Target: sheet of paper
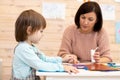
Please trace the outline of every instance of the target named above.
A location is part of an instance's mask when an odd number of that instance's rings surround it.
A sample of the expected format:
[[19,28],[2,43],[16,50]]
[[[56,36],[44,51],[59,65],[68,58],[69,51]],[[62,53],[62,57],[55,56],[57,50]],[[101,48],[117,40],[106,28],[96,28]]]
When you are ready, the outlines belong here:
[[76,1],[83,2],[92,1],[96,1],[94,0],[78,0]]
[[120,2],[120,0],[115,0],[116,2]]
[[120,43],[120,21],[118,22],[116,22],[116,43]]
[[78,0],[76,1],[82,2],[85,0]]
[[42,12],[43,10],[43,15],[45,18],[54,19],[65,19],[65,4],[59,3],[43,3],[43,8]]
[[115,6],[113,5],[105,4],[101,4],[100,6],[102,10],[103,19],[106,20],[115,20]]

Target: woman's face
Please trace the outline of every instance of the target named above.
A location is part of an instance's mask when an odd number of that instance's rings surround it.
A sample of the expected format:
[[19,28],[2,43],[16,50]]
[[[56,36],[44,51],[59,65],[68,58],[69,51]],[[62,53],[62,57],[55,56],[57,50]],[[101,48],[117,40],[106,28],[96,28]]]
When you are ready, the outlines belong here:
[[93,31],[94,26],[97,20],[97,16],[96,16],[95,12],[91,12],[84,14],[80,15],[80,31],[84,33],[88,33],[92,31]]

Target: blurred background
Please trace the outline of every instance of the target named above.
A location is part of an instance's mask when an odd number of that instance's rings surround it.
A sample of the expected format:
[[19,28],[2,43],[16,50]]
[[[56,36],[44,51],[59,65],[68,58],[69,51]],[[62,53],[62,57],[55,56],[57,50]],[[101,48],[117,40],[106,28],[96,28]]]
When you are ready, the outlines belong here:
[[[17,18],[21,12],[27,9],[33,9],[38,12],[42,14],[46,19],[47,23],[47,26],[45,30],[44,31],[44,35],[41,40],[39,44],[37,45],[36,46],[47,55],[50,56],[56,56],[58,52],[60,46],[63,33],[66,27],[71,24],[74,23],[74,17],[77,10],[82,3],[88,0],[0,0],[0,80],[8,80],[10,79],[11,71],[11,67],[13,54],[14,48],[15,47],[17,43],[14,37],[14,25]],[[103,26],[107,31],[109,36],[111,49],[111,54],[113,58],[113,61],[119,63],[120,61],[120,0],[93,0],[99,3],[102,9],[104,19]]]

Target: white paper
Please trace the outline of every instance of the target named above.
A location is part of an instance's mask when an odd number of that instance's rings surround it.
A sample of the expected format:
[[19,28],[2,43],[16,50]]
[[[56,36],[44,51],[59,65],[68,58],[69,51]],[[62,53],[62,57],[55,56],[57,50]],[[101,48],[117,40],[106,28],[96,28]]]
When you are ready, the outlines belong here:
[[76,0],[80,2],[86,1],[84,2],[91,1],[96,1],[94,0]]
[[120,0],[115,0],[116,2],[120,2]]
[[102,4],[101,6],[100,4],[102,11],[103,19],[106,20],[115,20],[115,6],[106,4]]
[[82,2],[85,0],[78,0],[76,1]]
[[56,19],[65,19],[65,4],[59,3],[43,3],[43,15],[45,18]]

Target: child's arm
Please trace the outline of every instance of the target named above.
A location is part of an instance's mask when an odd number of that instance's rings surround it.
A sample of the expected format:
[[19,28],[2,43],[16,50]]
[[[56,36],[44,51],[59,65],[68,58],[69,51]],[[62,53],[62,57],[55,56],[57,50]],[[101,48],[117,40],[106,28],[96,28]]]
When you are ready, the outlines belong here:
[[62,58],[60,57],[51,57],[47,56],[42,52],[41,51],[39,55],[38,55],[40,59],[41,59],[46,62],[58,63],[62,63]]
[[[52,60],[58,60],[53,62],[47,60],[49,60],[52,58],[47,59],[47,57],[43,56],[44,60],[43,59],[38,57],[32,49],[28,48],[24,48],[24,50],[21,50],[17,52],[18,53],[14,55],[18,56],[15,58],[17,58],[22,62],[18,65],[22,65],[23,63],[27,65],[25,66],[31,67],[37,70],[48,71],[64,71],[64,67],[63,67],[62,63],[54,63],[58,61],[62,62],[62,59],[60,58],[54,58],[56,59],[53,58]],[[45,60],[46,58],[46,62]]]

